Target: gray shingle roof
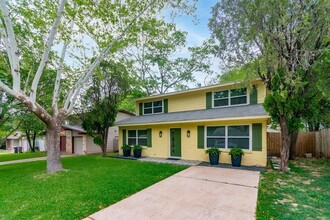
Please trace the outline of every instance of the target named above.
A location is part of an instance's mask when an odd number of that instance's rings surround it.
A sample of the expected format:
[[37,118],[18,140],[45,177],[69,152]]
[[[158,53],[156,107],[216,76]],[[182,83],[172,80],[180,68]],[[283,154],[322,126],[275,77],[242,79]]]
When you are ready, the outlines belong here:
[[159,114],[139,116],[132,117],[117,122],[116,125],[125,125],[157,123],[173,122],[182,121],[190,121],[192,120],[197,121],[201,121],[211,119],[219,119],[239,117],[260,116],[266,116],[269,114],[265,110],[262,105],[259,104],[257,105],[236,106],[232,107],[218,108],[199,110],[169,113],[165,114]]

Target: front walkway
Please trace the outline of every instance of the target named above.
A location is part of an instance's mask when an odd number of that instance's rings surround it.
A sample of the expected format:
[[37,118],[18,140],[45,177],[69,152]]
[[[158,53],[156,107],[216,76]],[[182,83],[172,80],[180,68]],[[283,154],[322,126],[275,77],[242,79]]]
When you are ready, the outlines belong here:
[[[35,158],[31,158],[25,159],[15,160],[0,162],[0,166],[3,165],[13,164],[22,163],[30,162],[39,161],[47,160],[47,157],[37,157]],[[78,156],[79,155],[74,155],[70,154],[72,155],[61,155],[61,158],[70,157]]]
[[259,176],[259,172],[255,171],[238,170],[222,168],[218,168],[199,166],[193,166],[176,174],[137,193],[125,199],[86,218],[86,220],[125,219],[133,219],[154,220],[169,219],[173,220],[178,219],[192,219],[196,220],[203,219],[255,219],[255,214],[258,190]]

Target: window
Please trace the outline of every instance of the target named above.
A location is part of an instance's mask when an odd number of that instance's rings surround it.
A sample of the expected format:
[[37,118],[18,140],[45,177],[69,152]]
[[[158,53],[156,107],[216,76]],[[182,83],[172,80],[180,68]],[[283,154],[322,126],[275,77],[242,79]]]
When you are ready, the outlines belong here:
[[145,114],[149,114],[162,113],[163,111],[163,101],[155,101],[153,102],[149,102],[143,103],[143,113]]
[[213,103],[214,107],[220,107],[227,106],[238,105],[247,104],[247,88],[240,88],[242,89],[237,89],[227,90],[215,92],[213,94]]
[[136,145],[147,146],[147,130],[128,130],[128,145]]
[[237,125],[233,126],[210,126],[206,128],[206,146],[209,147],[214,147],[223,148],[227,149],[235,147],[240,147],[244,149],[250,149],[250,126],[248,125]]

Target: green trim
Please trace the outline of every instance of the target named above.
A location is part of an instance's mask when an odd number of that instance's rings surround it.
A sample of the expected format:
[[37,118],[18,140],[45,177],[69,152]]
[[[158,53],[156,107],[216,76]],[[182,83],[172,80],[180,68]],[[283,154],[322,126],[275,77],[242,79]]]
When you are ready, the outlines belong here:
[[140,116],[143,115],[143,103],[139,103],[139,114]]
[[147,129],[147,147],[152,147],[152,129]]
[[126,136],[126,129],[124,129],[122,130],[123,136],[123,146],[127,144],[126,139],[127,139]]
[[262,124],[260,123],[254,123],[256,124],[252,124],[252,150],[255,151],[262,151]]
[[197,143],[198,143],[197,145],[198,149],[204,149],[204,140],[205,134],[204,136],[205,131],[205,127],[203,126],[199,126],[197,127],[198,133],[197,137],[198,137]]
[[212,92],[207,92],[206,95],[206,109],[208,109],[212,108]]
[[258,104],[258,90],[256,86],[254,85],[250,92],[250,104]]
[[168,113],[168,99],[164,99],[163,101],[164,105],[164,113]]

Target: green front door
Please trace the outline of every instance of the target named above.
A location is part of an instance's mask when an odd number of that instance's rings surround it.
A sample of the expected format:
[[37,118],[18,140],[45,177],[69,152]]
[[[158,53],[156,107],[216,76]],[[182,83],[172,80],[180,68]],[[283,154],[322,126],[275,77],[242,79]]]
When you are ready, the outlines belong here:
[[170,156],[173,157],[181,157],[181,128],[171,128],[170,131]]

